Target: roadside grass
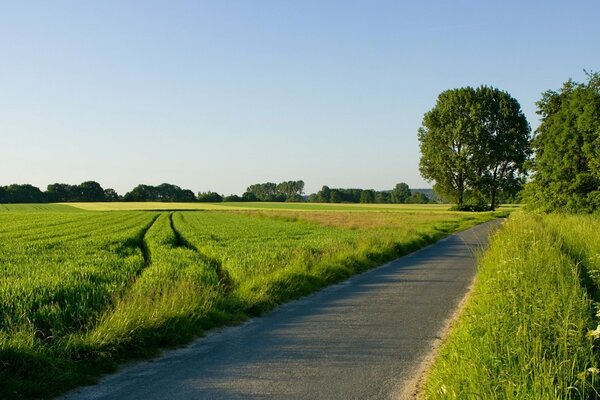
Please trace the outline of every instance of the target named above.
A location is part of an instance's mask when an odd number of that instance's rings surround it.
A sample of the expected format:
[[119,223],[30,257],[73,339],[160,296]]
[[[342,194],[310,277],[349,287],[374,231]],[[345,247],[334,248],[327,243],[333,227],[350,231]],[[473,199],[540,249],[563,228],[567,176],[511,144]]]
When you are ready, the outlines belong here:
[[14,212],[0,213],[0,266],[5,274],[0,289],[0,398],[24,398],[49,397],[81,384],[90,383],[102,373],[114,369],[119,361],[153,355],[162,347],[185,343],[206,329],[261,314],[286,301],[296,298],[435,241],[450,233],[495,218],[493,213],[404,213],[367,212],[329,218],[326,214],[311,217],[309,212],[285,215],[282,211],[245,211],[131,212],[28,213]]
[[589,294],[597,291],[597,283],[600,222],[597,217],[583,216],[539,216],[520,212],[513,214],[495,235],[489,248],[481,258],[476,282],[467,304],[429,370],[421,397],[432,399],[586,399],[599,398],[600,379],[597,348],[599,332],[592,299]]

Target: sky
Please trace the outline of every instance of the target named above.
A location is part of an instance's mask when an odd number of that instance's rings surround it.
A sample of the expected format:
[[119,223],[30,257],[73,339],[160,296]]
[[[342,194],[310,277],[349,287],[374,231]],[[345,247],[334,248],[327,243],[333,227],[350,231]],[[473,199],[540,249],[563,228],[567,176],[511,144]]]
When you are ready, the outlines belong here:
[[585,70],[600,71],[600,1],[517,1],[445,0],[402,1],[264,0],[164,1],[0,1],[0,184],[29,183],[44,189],[53,182],[76,184],[92,179],[123,194],[140,183],[157,185],[166,181],[197,192],[214,191],[224,194],[241,194],[252,183],[304,180],[306,194],[318,191],[322,185],[384,190],[404,181],[414,188],[431,187],[418,173],[419,151],[417,133],[424,114],[434,106],[440,91],[467,86],[490,85],[507,91],[518,100],[533,129],[538,126],[535,103],[545,90],[560,88],[565,80],[585,81]]

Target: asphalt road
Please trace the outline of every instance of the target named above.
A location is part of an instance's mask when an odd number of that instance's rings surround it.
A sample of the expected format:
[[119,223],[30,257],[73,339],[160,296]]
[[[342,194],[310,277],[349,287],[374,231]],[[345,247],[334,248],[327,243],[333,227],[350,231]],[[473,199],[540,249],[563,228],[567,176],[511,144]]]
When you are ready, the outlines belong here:
[[186,347],[170,351],[153,361],[134,364],[104,378],[98,385],[77,389],[63,398],[68,400],[113,399],[143,400],[160,399],[373,399],[398,398],[407,393],[407,385],[414,385],[424,359],[428,356],[445,325],[466,293],[474,277],[476,251],[486,244],[489,233],[500,223],[496,220],[454,235],[426,248],[294,302],[289,303],[263,317],[253,319],[242,325],[213,332]]

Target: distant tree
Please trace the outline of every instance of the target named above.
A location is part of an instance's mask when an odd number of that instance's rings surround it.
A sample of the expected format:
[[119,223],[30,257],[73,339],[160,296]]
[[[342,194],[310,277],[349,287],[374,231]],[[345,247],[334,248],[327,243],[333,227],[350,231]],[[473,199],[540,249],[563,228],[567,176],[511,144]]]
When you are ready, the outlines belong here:
[[332,203],[341,203],[342,201],[342,196],[339,190],[335,189],[332,189],[330,192],[329,202]]
[[409,198],[404,202],[407,204],[426,204],[431,203],[429,199],[424,193],[420,192],[413,192]]
[[145,201],[158,201],[158,194],[156,189],[154,186],[148,185],[140,184],[124,195],[123,200],[126,201],[142,202]]
[[373,190],[364,190],[361,192],[360,199],[360,203],[374,203],[375,201],[375,191]]
[[47,185],[46,195],[48,202],[64,202],[77,201],[80,196],[78,186],[71,185],[62,183],[56,183]]
[[277,184],[270,182],[266,182],[268,183],[256,184],[251,185],[246,189],[246,193],[251,193],[259,201],[283,201],[286,199],[281,196],[278,196],[277,188]]
[[254,202],[259,201],[259,200],[256,195],[252,192],[250,192],[246,191],[242,196],[242,201],[247,202]]
[[87,181],[78,185],[79,198],[76,200],[87,202],[100,202],[105,200],[104,194],[104,190],[98,182],[92,181]]
[[221,202],[223,201],[223,197],[217,193],[209,191],[207,192],[198,193],[198,201],[201,202]]
[[301,180],[298,181],[287,181],[279,183],[276,188],[277,194],[284,197],[286,201],[302,201],[302,195],[304,191],[304,182]]
[[406,203],[411,194],[409,187],[406,183],[402,182],[397,184],[394,188],[391,193],[391,202],[397,204]]
[[42,203],[46,202],[46,198],[44,193],[38,188],[29,184],[12,184],[4,187],[5,195],[8,203]]
[[[156,200],[166,202],[174,202],[179,201],[179,195],[182,190],[179,186],[171,184],[166,183],[162,183],[156,187],[157,196]],[[191,196],[193,196],[193,191]]]
[[225,196],[223,200],[225,202],[239,202],[244,201],[243,198],[237,195],[227,195],[229,196]]
[[0,186],[0,204],[4,203],[8,203],[9,198],[6,189],[2,186]]
[[557,91],[547,91],[537,103],[538,113],[541,117],[541,123],[536,131],[536,135],[533,141],[535,156],[531,166],[533,172],[532,179],[526,186],[524,198],[530,207],[545,211],[592,212],[600,210],[600,73],[589,73],[587,83],[579,83],[569,80]]
[[476,89],[469,87],[445,91],[440,94],[434,108],[425,114],[418,136],[421,151],[420,170],[422,176],[429,181],[435,181],[434,188],[439,194],[453,199],[460,208],[467,201],[465,194],[471,194],[473,199],[484,199],[492,210],[496,207],[498,194],[513,193],[519,190],[525,178],[525,162],[531,153],[529,144],[530,129],[518,102],[507,93],[494,88],[483,86]]
[[311,203],[315,203],[319,202],[319,198],[317,193],[312,193],[308,196],[307,201]]
[[391,202],[391,194],[390,192],[382,191],[377,191],[375,197],[375,203],[384,204],[386,204]]
[[176,196],[176,202],[193,202],[197,201],[196,194],[195,196],[194,192],[188,189],[183,189],[177,193]]
[[323,186],[321,190],[317,193],[317,201],[323,203],[328,203],[330,202],[331,194],[331,189],[327,186]]
[[108,188],[104,190],[104,195],[105,201],[112,202],[119,201],[122,199],[121,198],[115,190],[111,188]]

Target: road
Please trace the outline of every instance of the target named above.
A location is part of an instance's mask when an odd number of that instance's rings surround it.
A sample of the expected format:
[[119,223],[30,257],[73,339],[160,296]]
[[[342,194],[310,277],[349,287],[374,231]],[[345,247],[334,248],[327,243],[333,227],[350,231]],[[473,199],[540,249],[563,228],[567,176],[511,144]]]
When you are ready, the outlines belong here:
[[500,222],[495,220],[450,236],[440,242],[294,302],[289,303],[263,317],[255,318],[242,325],[212,332],[186,347],[166,352],[156,360],[129,365],[116,373],[105,377],[98,385],[77,389],[65,396],[64,400],[121,399],[136,400],[169,399],[372,399],[400,398],[411,392],[424,361],[470,286],[475,273],[476,251],[486,244],[488,235]]

